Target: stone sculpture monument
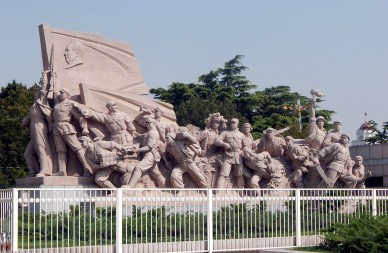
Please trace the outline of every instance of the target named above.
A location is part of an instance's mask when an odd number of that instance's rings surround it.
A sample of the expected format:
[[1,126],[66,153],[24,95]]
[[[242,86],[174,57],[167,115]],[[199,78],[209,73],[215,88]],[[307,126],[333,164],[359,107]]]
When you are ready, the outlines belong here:
[[267,128],[259,139],[255,140],[250,133],[252,129],[250,123],[243,123],[240,131],[238,118],[233,118],[228,121],[218,111],[203,117],[207,127],[202,130],[193,125],[179,126],[175,123],[175,115],[171,105],[147,98],[148,89],[143,80],[139,65],[130,44],[105,39],[101,35],[61,30],[42,24],[39,28],[41,39],[43,67],[41,86],[36,93],[35,100],[22,124],[30,130],[31,140],[25,151],[25,157],[30,170],[30,178],[85,178],[104,188],[122,187],[126,188],[143,187],[176,188],[178,195],[182,188],[293,188],[317,188],[330,187],[363,188],[365,179],[371,176],[371,172],[365,172],[360,155],[351,160],[348,147],[350,137],[341,131],[342,122],[334,120],[333,129],[329,134],[324,130],[325,118],[316,115],[316,108],[323,94],[317,89],[311,89],[309,135],[303,140],[296,140],[291,136],[282,136],[290,127],[282,129]]

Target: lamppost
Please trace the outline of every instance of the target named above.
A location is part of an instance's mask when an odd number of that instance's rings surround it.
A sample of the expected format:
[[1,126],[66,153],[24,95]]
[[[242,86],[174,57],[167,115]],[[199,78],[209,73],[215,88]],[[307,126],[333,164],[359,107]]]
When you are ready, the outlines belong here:
[[302,111],[308,108],[309,106],[304,107],[304,106],[301,105],[300,100],[301,99],[297,99],[297,103],[292,105],[291,107],[283,106],[282,109],[287,110],[289,110],[297,113],[298,119],[299,132],[301,132],[302,128],[302,121],[301,119]]

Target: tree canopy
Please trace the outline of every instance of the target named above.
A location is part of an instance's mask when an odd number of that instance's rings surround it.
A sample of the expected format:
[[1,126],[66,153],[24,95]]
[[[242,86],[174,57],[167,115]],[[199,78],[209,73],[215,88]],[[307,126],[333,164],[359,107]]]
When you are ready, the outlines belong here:
[[371,131],[372,135],[372,136],[365,139],[364,141],[368,144],[377,144],[388,143],[388,122],[383,122],[382,128],[380,131],[378,128],[378,123],[377,123],[373,120],[371,120],[367,122],[367,126],[370,131]]
[[[298,119],[296,111],[284,110],[283,107],[293,107],[299,98],[302,106],[306,107],[310,99],[296,92],[292,92],[290,86],[277,86],[266,88],[262,91],[257,90],[258,86],[251,83],[243,73],[248,68],[242,64],[243,55],[238,55],[226,62],[223,68],[219,68],[202,75],[198,79],[198,83],[191,83],[187,84],[174,82],[167,89],[161,88],[151,89],[150,92],[154,94],[155,98],[170,103],[174,106],[177,117],[177,124],[182,125],[190,123],[204,128],[204,120],[210,113],[219,112],[228,119],[234,117],[239,118],[240,122],[248,122],[252,124],[254,137],[259,137],[264,130],[269,127],[280,129],[289,126],[293,128],[286,133],[298,138],[303,138],[307,135],[308,111],[302,111],[302,122],[305,130],[299,133]],[[317,116],[323,116],[329,121],[334,112],[321,109],[316,112]]]
[[13,81],[6,86],[1,88],[0,93],[0,114],[1,112],[0,122],[0,188],[6,188],[14,184],[16,179],[27,175],[26,164],[23,155],[29,140],[29,133],[21,127],[22,120],[28,113],[29,108],[33,102],[35,86],[28,88],[24,85],[15,81]]

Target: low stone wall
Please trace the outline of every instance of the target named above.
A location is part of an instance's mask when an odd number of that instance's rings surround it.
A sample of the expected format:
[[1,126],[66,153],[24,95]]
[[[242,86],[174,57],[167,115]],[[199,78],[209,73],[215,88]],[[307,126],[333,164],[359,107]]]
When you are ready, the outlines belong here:
[[[216,240],[213,241],[213,250],[220,252],[229,252],[238,249],[249,251],[263,249],[294,247],[296,244],[296,237],[273,237],[271,238],[256,238],[238,239]],[[150,243],[126,244],[123,245],[123,252],[149,253],[162,252],[207,252],[207,241],[186,241],[184,242]],[[89,252],[98,253],[115,253],[116,246],[112,245],[105,246],[89,246],[79,247],[57,248],[19,250],[20,253],[91,253]],[[323,239],[319,236],[302,236],[301,240],[302,244],[301,246],[318,245]]]
[[351,146],[350,149],[351,157],[353,158],[357,155],[363,156],[364,161],[364,165],[366,170],[372,170],[372,177],[383,177],[383,186],[388,188],[388,143],[383,144],[367,145]]

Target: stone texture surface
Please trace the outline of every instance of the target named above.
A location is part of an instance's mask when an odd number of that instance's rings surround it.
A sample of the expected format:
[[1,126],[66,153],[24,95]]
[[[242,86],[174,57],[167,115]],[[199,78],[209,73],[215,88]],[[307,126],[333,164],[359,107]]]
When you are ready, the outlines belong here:
[[[99,111],[105,111],[105,103],[110,100],[114,100],[129,114],[133,116],[137,114],[141,105],[152,109],[159,106],[164,112],[166,119],[175,123],[175,114],[171,105],[153,100],[142,95],[150,93],[144,81],[140,66],[135,55],[131,45],[129,43],[110,40],[98,34],[64,30],[50,27],[49,25],[40,25],[39,28],[43,65],[43,69],[52,68],[56,74],[55,83],[56,88],[68,88],[74,99],[83,102],[90,107]],[[75,57],[79,58],[79,63],[73,66],[68,63],[68,57]],[[73,44],[82,45],[82,49],[76,49]],[[72,53],[67,53],[69,48]]]

